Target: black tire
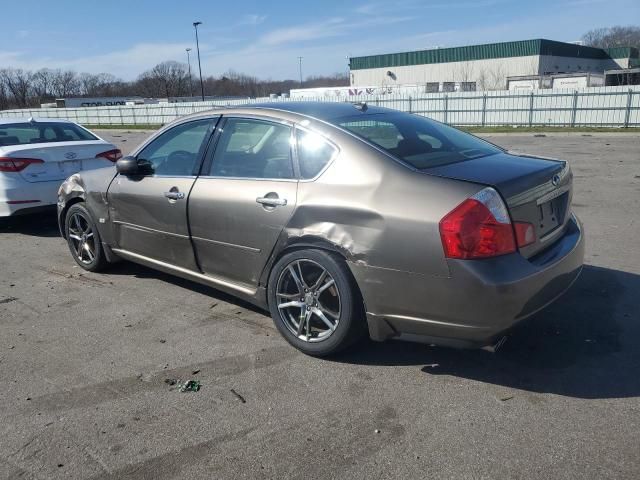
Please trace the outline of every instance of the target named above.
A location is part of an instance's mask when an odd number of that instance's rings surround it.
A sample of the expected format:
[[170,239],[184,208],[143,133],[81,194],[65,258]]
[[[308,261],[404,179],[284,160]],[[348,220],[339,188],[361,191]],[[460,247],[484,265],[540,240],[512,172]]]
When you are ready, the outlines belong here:
[[[65,235],[69,249],[74,259],[79,266],[85,270],[93,272],[103,271],[108,264],[105,255],[98,230],[94,221],[91,215],[83,203],[76,203],[69,208],[66,214],[65,221]],[[81,248],[83,241],[87,248]]]
[[[306,249],[285,254],[274,266],[270,274],[268,288],[268,299],[270,311],[276,327],[285,339],[296,348],[306,354],[321,357],[335,354],[352,345],[366,334],[366,326],[363,303],[357,286],[344,260],[338,256],[325,251]],[[314,279],[321,282],[322,268],[326,271],[323,284],[313,291],[310,287],[309,292],[322,290],[315,309],[311,302],[307,308],[307,302],[299,301],[308,298],[292,298],[293,303],[305,303],[304,310],[302,306],[292,306],[282,310],[277,306],[288,301],[278,288],[282,289],[284,285],[292,286],[293,282],[289,268],[291,265],[294,269],[298,265],[302,265],[302,271],[312,269],[306,274],[308,283],[314,283],[313,270],[317,266],[318,276]],[[328,301],[338,306],[335,317],[324,316],[332,322],[337,319],[333,329],[329,329],[314,312],[319,310],[323,313],[328,313],[324,305],[326,296],[330,296]],[[298,319],[298,332],[305,327],[300,327],[304,313],[307,309],[313,311],[306,323],[306,335],[296,334],[295,320]],[[310,322],[327,329],[326,333],[319,334],[310,327]],[[287,297],[295,297],[300,289],[293,284],[294,288],[287,293]],[[322,340],[319,335],[326,335]]]

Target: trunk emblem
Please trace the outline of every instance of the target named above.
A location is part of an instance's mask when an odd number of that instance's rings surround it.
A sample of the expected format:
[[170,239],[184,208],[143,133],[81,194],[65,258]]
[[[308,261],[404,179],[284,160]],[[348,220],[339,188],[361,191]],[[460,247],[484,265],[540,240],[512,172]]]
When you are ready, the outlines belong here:
[[77,157],[77,153],[73,152],[68,152],[65,154],[65,158],[70,159],[75,159]]
[[559,175],[557,174],[552,177],[552,183],[554,186],[558,186],[560,183],[561,179]]

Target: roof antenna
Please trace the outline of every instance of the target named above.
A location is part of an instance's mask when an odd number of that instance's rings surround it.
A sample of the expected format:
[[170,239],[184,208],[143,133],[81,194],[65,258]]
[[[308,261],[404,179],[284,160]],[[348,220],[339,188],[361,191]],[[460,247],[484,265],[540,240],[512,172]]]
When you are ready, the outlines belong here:
[[366,102],[357,102],[352,105],[357,109],[363,112],[365,112],[368,110],[368,106]]

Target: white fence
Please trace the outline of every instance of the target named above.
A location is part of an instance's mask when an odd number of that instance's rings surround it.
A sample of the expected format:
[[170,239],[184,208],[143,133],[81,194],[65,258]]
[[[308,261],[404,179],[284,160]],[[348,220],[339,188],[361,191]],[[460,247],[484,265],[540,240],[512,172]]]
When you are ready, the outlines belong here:
[[[461,92],[422,94],[418,96],[393,95],[358,97],[349,97],[349,102],[362,102],[427,116],[446,123],[463,126],[583,126],[628,127],[640,126],[640,86],[628,87],[603,87],[574,90],[537,90],[530,92],[497,91],[485,92]],[[323,98],[312,99],[262,99],[165,104],[152,104],[129,106],[78,108],[49,108],[0,111],[0,117],[27,117],[64,118],[86,125],[158,125],[167,123],[181,116],[197,112],[237,105],[286,101],[346,101],[341,98]]]

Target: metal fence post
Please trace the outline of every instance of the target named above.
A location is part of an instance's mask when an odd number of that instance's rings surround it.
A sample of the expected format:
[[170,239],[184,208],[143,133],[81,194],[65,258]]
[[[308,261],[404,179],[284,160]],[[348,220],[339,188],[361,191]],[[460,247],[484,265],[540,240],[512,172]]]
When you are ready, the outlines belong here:
[[626,109],[625,113],[624,128],[628,128],[629,127],[631,108],[632,104],[633,90],[629,88],[628,92]]
[[575,127],[576,121],[577,108],[578,96],[578,90],[574,91],[572,106],[571,121],[571,127]]
[[530,94],[529,111],[529,127],[532,127],[533,123],[533,116],[534,96],[534,92],[531,92]]
[[448,124],[448,94],[445,94],[444,97],[444,123],[447,124]]
[[486,124],[486,112],[487,100],[487,96],[486,91],[484,94],[483,92],[482,110],[482,114],[481,125],[484,127]]

